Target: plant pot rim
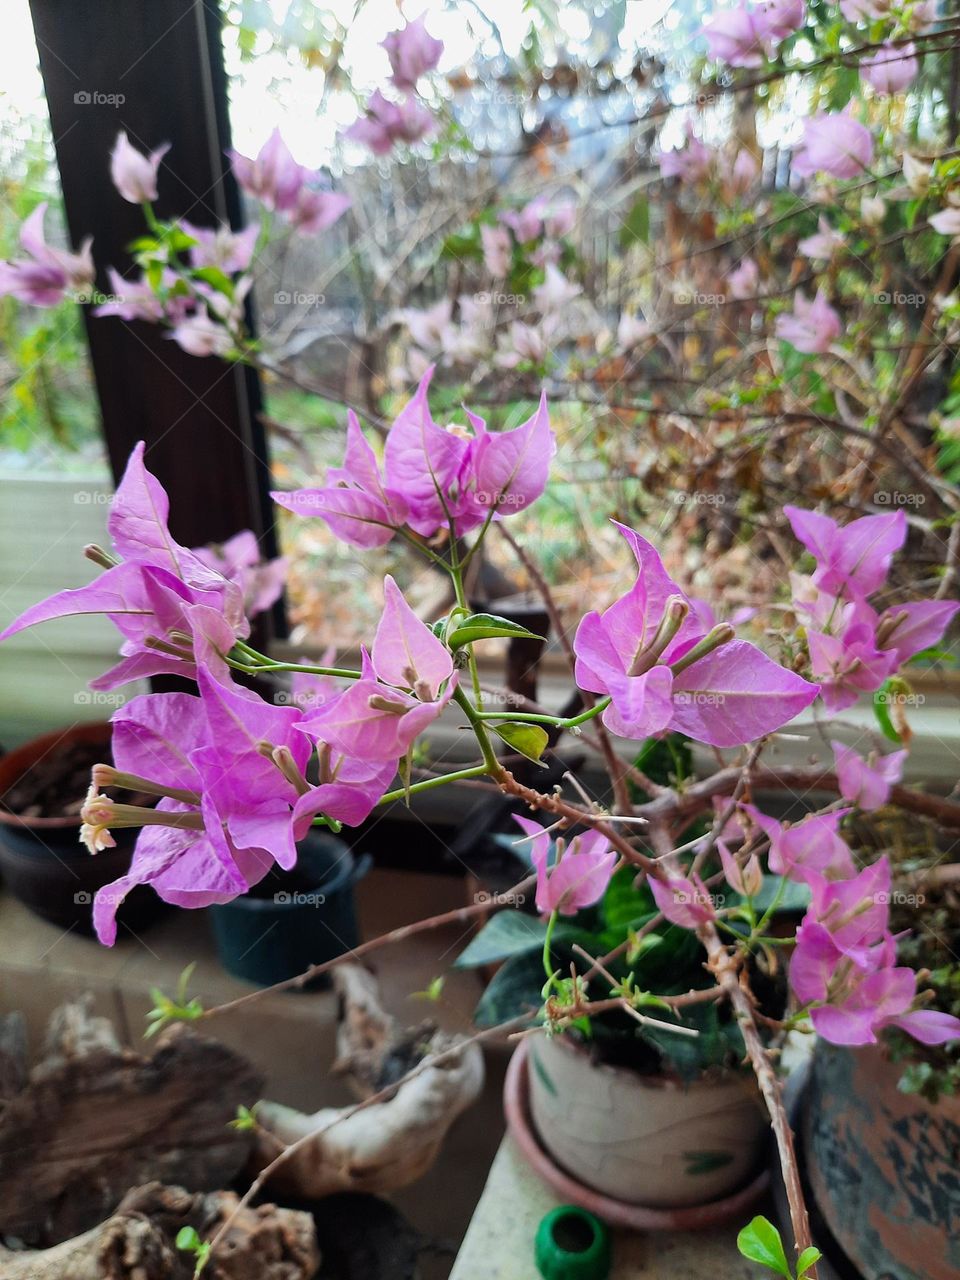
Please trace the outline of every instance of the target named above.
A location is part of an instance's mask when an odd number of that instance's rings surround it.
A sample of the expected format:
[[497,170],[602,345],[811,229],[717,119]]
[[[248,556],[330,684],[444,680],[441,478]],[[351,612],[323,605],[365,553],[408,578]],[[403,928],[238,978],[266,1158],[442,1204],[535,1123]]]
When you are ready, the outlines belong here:
[[[105,720],[79,723],[39,735],[0,757],[0,777],[12,772],[16,778],[22,777],[29,767],[43,757],[48,751],[64,741],[90,743],[101,742],[109,748],[111,729],[110,721]],[[75,815],[24,817],[0,805],[0,825],[35,831],[78,829],[82,823],[79,813]],[[11,785],[12,777],[3,790]]]
[[732,1194],[704,1204],[677,1208],[654,1208],[615,1199],[586,1186],[558,1166],[542,1145],[532,1124],[529,1101],[529,1040],[523,1040],[514,1051],[507,1069],[504,1085],[504,1108],[508,1131],[533,1169],[563,1201],[580,1205],[610,1224],[640,1231],[683,1231],[705,1229],[740,1220],[769,1187],[771,1170],[765,1166],[751,1182]]
[[[309,895],[316,892],[331,897],[348,889],[363,877],[369,868],[369,859],[355,857],[351,846],[332,833],[318,833],[320,839],[343,846],[335,874],[328,880],[321,879],[314,885],[291,891],[291,895]],[[260,913],[266,911],[282,913],[300,909],[304,904],[295,901],[277,902],[275,898],[259,898],[246,893],[228,901],[211,905],[212,911]]]
[[[587,1063],[591,1070],[606,1073],[622,1080],[632,1082],[635,1087],[656,1090],[708,1091],[720,1086],[741,1082],[750,1085],[753,1080],[752,1074],[745,1071],[739,1072],[726,1068],[709,1068],[687,1081],[675,1073],[645,1074],[627,1065],[601,1061]],[[587,1046],[563,1034],[552,1037],[551,1043],[575,1056],[585,1059],[590,1058]]]

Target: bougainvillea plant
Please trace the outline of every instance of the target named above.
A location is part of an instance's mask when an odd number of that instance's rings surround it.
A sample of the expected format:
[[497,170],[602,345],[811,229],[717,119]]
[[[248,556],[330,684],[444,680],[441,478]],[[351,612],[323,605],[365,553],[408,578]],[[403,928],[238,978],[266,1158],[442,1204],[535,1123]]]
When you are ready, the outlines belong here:
[[[625,872],[647,886],[658,920],[696,938],[721,1000],[729,1001],[779,1142],[801,1271],[815,1275],[808,1222],[776,1075],[760,1032],[748,979],[751,961],[770,948],[787,952],[790,995],[784,1026],[809,1022],[824,1039],[852,1047],[903,1033],[928,1046],[960,1037],[960,1019],[930,1006],[929,991],[899,958],[889,914],[891,869],[885,858],[859,867],[847,836],[850,817],[914,795],[900,784],[906,748],[868,758],[833,736],[833,769],[779,770],[761,758],[783,728],[811,708],[832,715],[866,695],[903,689],[902,666],[939,643],[959,605],[945,598],[891,601],[888,576],[908,533],[903,510],[837,521],[822,511],[787,505],[795,562],[787,608],[776,655],[755,646],[674,579],[650,540],[623,522],[621,587],[581,609],[568,657],[583,710],[565,717],[493,703],[480,684],[476,647],[523,632],[514,622],[471,612],[465,577],[489,534],[543,497],[556,444],[545,397],[521,426],[498,432],[468,409],[465,422],[437,423],[430,412],[431,360],[533,376],[568,371],[582,288],[568,273],[574,209],[541,196],[476,224],[476,251],[494,282],[523,267],[532,289],[530,312],[501,326],[475,298],[404,309],[405,373],[420,383],[377,447],[351,412],[343,461],[316,486],[273,495],[295,517],[323,520],[339,541],[372,550],[398,539],[449,578],[455,604],[443,618],[420,619],[391,575],[383,580],[384,607],[355,667],[277,661],[250,646],[250,615],[277,597],[283,565],[260,566],[246,533],[213,550],[180,547],[168,528],[168,500],[137,446],[108,514],[112,548],[86,548],[100,576],[28,609],[0,638],[53,618],[104,613],[121,634],[120,663],[94,681],[102,689],[166,673],[194,680],[196,693],[146,693],[115,713],[112,764],[95,767],[80,835],[92,854],[111,845],[118,828],[140,828],[129,872],[97,895],[93,920],[102,943],[114,943],[118,903],[137,884],[186,909],[230,900],[297,858],[297,844],[313,825],[356,826],[379,806],[440,786],[482,780],[514,799],[535,874],[535,906],[546,922],[541,1028],[560,1033],[610,1003],[656,1011],[664,1036],[683,1014],[680,998],[610,979],[603,960],[590,979],[555,968],[550,940],[562,919],[592,908]],[[903,401],[877,408],[863,351],[846,345],[834,264],[853,244],[873,253],[888,199],[909,200],[933,236],[960,237],[957,169],[942,159],[923,164],[901,149],[895,173],[877,178],[877,137],[852,105],[809,113],[793,156],[793,173],[816,180],[836,206],[796,248],[809,263],[808,289],[764,290],[770,263],[745,255],[729,265],[727,289],[752,328],[754,312],[802,384],[829,358],[845,368],[842,389],[816,412],[844,416],[851,396],[883,428]],[[137,280],[111,275],[114,295],[97,303],[101,314],[161,324],[186,352],[272,366],[247,329],[246,304],[258,251],[278,229],[317,235],[345,214],[348,201],[296,161],[277,132],[254,157],[232,156],[235,179],[263,208],[262,221],[243,231],[160,221],[153,211],[165,147],[143,155],[121,133],[110,161],[119,196],[143,207],[148,233],[136,244]],[[442,50],[418,19],[386,40],[392,80],[370,97],[348,136],[380,156],[417,143],[438,126],[417,85],[435,69]],[[917,73],[933,17],[932,5],[842,3],[842,19],[872,96],[902,92]],[[742,1],[705,24],[710,59],[772,76],[810,18],[802,0]],[[660,171],[678,198],[724,196],[736,223],[757,195],[762,173],[749,147],[727,155],[706,144],[689,121],[680,145],[660,152]],[[73,255],[44,243],[42,206],[22,228],[23,257],[0,266],[0,290],[39,307],[88,296],[95,275],[89,242]],[[562,790],[540,791],[515,777],[509,759],[540,760],[550,731],[593,735],[612,774],[608,807]],[[640,745],[674,734],[712,749],[717,770],[683,786],[657,783],[623,760],[612,739]],[[414,781],[414,755],[443,714],[464,722],[476,743],[476,763]],[[594,331],[597,375],[612,353],[632,357],[670,339],[643,317],[624,309],[613,333]],[[795,782],[831,788],[840,800],[790,823],[762,811],[753,794]],[[793,938],[766,930],[778,902],[760,897],[772,876],[781,895],[802,884],[811,903]],[[959,306],[948,297],[928,324],[930,345],[943,342]],[[271,681],[292,672],[309,691],[278,706]],[[158,797],[155,807],[125,804],[103,794],[114,788]],[[683,841],[691,822],[709,813],[710,830]],[[630,775],[649,798],[631,802]]]

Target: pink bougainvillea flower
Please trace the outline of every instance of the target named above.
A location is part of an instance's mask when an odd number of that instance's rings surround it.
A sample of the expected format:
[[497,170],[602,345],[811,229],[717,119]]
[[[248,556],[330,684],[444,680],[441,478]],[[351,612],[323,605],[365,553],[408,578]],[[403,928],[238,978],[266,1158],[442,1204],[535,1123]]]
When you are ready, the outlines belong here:
[[830,305],[821,289],[811,301],[799,290],[794,297],[794,310],[776,317],[775,332],[777,337],[788,342],[803,354],[822,354],[828,351],[832,343],[839,337],[842,325],[839,315]]
[[352,204],[350,198],[342,193],[310,187],[304,185],[299,192],[296,199],[287,214],[288,222],[302,234],[315,234],[325,230],[336,222]]
[[347,758],[341,754],[331,754],[328,766],[329,778],[300,796],[294,810],[294,831],[297,838],[302,840],[315,816],[321,815],[352,826],[359,825],[367,818],[385,794],[397,772],[396,761],[374,762]]
[[236,232],[223,224],[215,228],[199,227],[184,219],[179,225],[196,242],[189,250],[190,261],[193,268],[215,267],[230,275],[244,272],[249,268],[261,227],[256,222]]
[[544,229],[544,219],[547,208],[547,198],[541,194],[519,209],[507,210],[500,214],[500,222],[511,229],[520,244],[526,244],[538,238]]
[[[86,587],[61,592],[27,610],[0,634],[1,640],[39,622],[77,614],[105,613],[123,635],[123,663],[93,683],[95,688],[110,688],[139,676],[170,672],[191,675],[195,666],[189,640],[192,634],[191,607],[202,606],[221,622],[216,634],[220,645],[229,650],[235,640],[249,634],[241,590],[172,538],[167,524],[169,505],[165,491],[144,465],[144,443],[135,447],[111,506],[107,524],[118,561]],[[150,643],[161,640],[162,648]]]
[[498,279],[505,277],[509,271],[511,259],[511,243],[509,234],[505,227],[482,224],[480,228],[481,242],[485,269],[493,276]]
[[792,168],[797,174],[809,176],[822,172],[841,179],[860,177],[873,161],[874,140],[870,130],[846,112],[826,112],[804,120],[804,136],[802,145],[794,154]]
[[663,881],[652,875],[648,877],[648,883],[658,909],[668,921],[681,927],[692,930],[717,918],[713,897],[699,876],[693,874],[689,876],[670,876]]
[[960,1019],[935,1010],[911,1008],[916,998],[916,974],[908,967],[894,967],[895,942],[889,937],[857,961],[840,950],[828,928],[811,919],[798,928],[797,943],[789,968],[790,983],[800,1002],[814,1005],[810,1018],[817,1033],[831,1043],[851,1046],[876,1043],[878,1033],[890,1025],[901,1029],[925,1044],[938,1044],[960,1038]]
[[524,509],[540,496],[546,485],[550,461],[556,448],[544,396],[533,416],[514,430],[495,433],[488,432],[481,418],[468,413],[473,434],[466,428],[443,429],[432,420],[426,396],[433,371],[431,366],[420,383],[417,392],[401,412],[388,433],[385,449],[385,472],[388,486],[404,495],[409,511],[407,522],[415,532],[429,537],[452,520],[459,534],[481,525],[493,513],[505,515]]
[[405,97],[398,103],[389,100],[377,89],[367,102],[364,115],[345,130],[344,136],[369,147],[377,155],[387,155],[398,142],[415,143],[434,130],[436,123],[430,111],[413,97]]
[[891,883],[891,874],[888,860],[882,857],[878,862],[863,869],[857,875],[847,879],[829,880],[815,872],[810,873],[807,881],[812,891],[812,899],[806,919],[815,920],[829,930],[836,946],[846,954],[862,958],[868,949],[885,938],[888,924]]
[[213,544],[193,550],[197,558],[228,580],[237,584],[243,595],[245,613],[249,619],[270,608],[280,597],[283,591],[287,566],[286,558],[280,557],[267,561],[262,560],[258,539],[252,530],[243,530],[221,544]]
[[837,250],[844,247],[846,242],[843,235],[831,228],[825,216],[820,215],[818,222],[818,231],[814,234],[799,241],[797,248],[800,253],[812,259],[822,261],[829,261]]
[[283,212],[293,207],[305,181],[305,170],[293,157],[279,130],[275,128],[256,156],[250,159],[234,151],[229,152],[234,176],[243,190],[257,198],[265,207],[278,212]]
[[[821,695],[826,709],[832,714],[853,706],[861,693],[875,691],[900,665],[893,651],[882,651],[877,648],[874,625],[867,621],[854,620],[838,636],[808,629],[807,638],[812,673],[821,683]],[[860,605],[859,612],[865,612],[868,606]]]
[[111,266],[108,270],[110,286],[110,296],[93,310],[97,317],[115,316],[127,321],[142,320],[155,324],[164,318],[164,304],[147,279],[143,276],[138,280],[126,280]]
[[844,798],[865,811],[877,809],[888,801],[892,787],[901,780],[905,761],[908,753],[905,749],[881,756],[878,760],[865,759],[852,748],[834,740],[831,744],[835,759],[840,792]]
[[48,204],[44,202],[36,207],[22,225],[18,239],[28,258],[0,262],[0,296],[9,295],[23,302],[40,307],[53,307],[62,302],[69,291],[75,291],[80,301],[89,291],[94,283],[95,269],[91,252],[92,239],[87,239],[77,254],[53,248],[45,243],[43,224]]
[[901,509],[894,513],[861,517],[841,527],[826,515],[788,505],[783,508],[796,537],[817,560],[817,569],[813,576],[813,584],[825,592],[835,595],[845,592],[857,597],[865,597],[879,589],[885,581],[894,555],[903,545],[906,538],[906,517]]
[[638,571],[633,588],[601,614],[591,610],[580,622],[574,641],[577,685],[586,690],[610,696],[611,702],[601,715],[608,729],[627,737],[642,738],[671,729],[716,746],[738,745],[781,727],[813,701],[818,688],[775,663],[752,644],[732,638],[732,629],[725,625],[722,641],[690,661],[688,655],[712,633],[698,608],[671,579],[652,545],[628,527],[617,525],[636,556]]
[[323,518],[338,537],[354,546],[365,548],[385,545],[394,535],[396,529],[405,523],[408,512],[407,503],[398,491],[384,484],[374,450],[365,437],[353,410],[348,413],[347,445],[342,467],[328,469],[326,485],[322,488],[272,493],[273,500],[300,516],[318,516]]
[[727,278],[728,289],[732,298],[743,300],[754,297],[757,293],[759,284],[759,268],[756,262],[751,257],[742,260],[736,268],[730,272]]
[[255,197],[267,208],[283,215],[289,223],[302,232],[311,233],[323,230],[337,220],[350,204],[349,198],[337,193],[313,189],[320,179],[320,174],[300,165],[294,158],[278,129],[274,130],[255,158],[245,157],[234,151],[229,152],[234,175],[242,189]]
[[738,195],[742,195],[751,190],[760,176],[760,163],[752,151],[745,147],[739,147],[730,172],[729,185],[731,190]]
[[901,45],[890,45],[882,47],[873,54],[861,60],[859,68],[861,77],[879,94],[888,95],[900,93],[907,89],[919,73],[920,65],[913,42],[907,42]]
[[717,847],[725,878],[728,884],[736,893],[747,897],[756,895],[761,889],[763,882],[763,875],[757,855],[751,852],[742,865],[732,853],[723,839],[717,839]]
[[130,142],[126,132],[121,131],[118,135],[110,159],[111,180],[119,193],[126,201],[136,204],[148,203],[158,198],[158,167],[171,146],[167,143],[146,155],[137,150]]
[[363,653],[361,678],[302,719],[301,730],[347,757],[376,763],[397,762],[409,749],[416,737],[440,715],[454,693],[456,682],[451,653],[409,607],[393,579],[388,575],[384,582],[385,608],[376,632],[371,654]]
[[761,66],[768,55],[770,42],[770,31],[760,19],[760,10],[744,1],[735,7],[719,11],[709,18],[700,31],[707,39],[708,55],[711,59],[724,62],[732,66],[756,68]]
[[566,306],[583,292],[581,287],[568,280],[554,264],[548,263],[545,269],[545,278],[543,283],[534,287],[532,291],[535,303],[542,312],[556,311]]
[[682,148],[659,153],[657,157],[662,178],[676,177],[680,182],[693,184],[706,178],[710,173],[714,159],[714,152],[692,134],[692,126],[688,125],[686,130],[687,136],[686,144]]
[[763,813],[752,804],[743,804],[742,809],[770,841],[768,864],[771,872],[802,882],[808,882],[813,872],[830,880],[851,877],[855,874],[855,867],[849,847],[839,834],[839,822],[850,810],[838,810],[830,813],[809,815],[799,822],[788,825]]
[[147,779],[169,793],[156,808],[172,825],[145,825],[138,839],[128,874],[99,891],[94,903],[94,922],[100,941],[111,946],[116,936],[115,912],[126,894],[137,885],[150,884],[162,899],[183,907],[199,907],[231,900],[259,881],[275,863],[290,868],[296,860],[291,812],[300,792],[271,759],[268,748],[285,748],[298,771],[305,767],[310,750],[308,741],[294,730],[301,713],[294,708],[275,708],[249,691],[217,680],[204,667],[197,673],[202,696],[173,693],[136,697],[114,715],[113,760],[117,770]]
[[392,70],[391,80],[399,88],[406,90],[415,90],[419,78],[436,67],[443,52],[443,42],[430,36],[425,27],[425,17],[421,17],[409,22],[401,29],[391,32],[382,43],[382,47],[386,50]]
[[960,236],[960,208],[951,206],[939,211],[929,217],[929,224],[940,234],[953,237]]
[[880,614],[877,625],[884,635],[884,649],[894,651],[899,664],[905,662],[918,653],[937,644],[960,607],[960,602],[944,600],[929,600],[890,606]]
[[552,866],[548,866],[551,842],[549,832],[537,822],[515,814],[514,819],[528,836],[532,837],[530,858],[537,874],[536,905],[540,914],[550,914],[555,911],[565,915],[574,915],[578,910],[592,905],[599,901],[608,886],[616,860],[616,855],[603,835],[595,829],[575,836]]
[[186,353],[197,358],[204,358],[212,356],[224,356],[234,347],[234,339],[229,329],[224,325],[210,317],[206,310],[200,310],[182,320],[173,326],[168,336]]
[[780,41],[785,39],[796,31],[803,25],[806,15],[805,0],[760,0],[757,9],[757,20],[773,40]]

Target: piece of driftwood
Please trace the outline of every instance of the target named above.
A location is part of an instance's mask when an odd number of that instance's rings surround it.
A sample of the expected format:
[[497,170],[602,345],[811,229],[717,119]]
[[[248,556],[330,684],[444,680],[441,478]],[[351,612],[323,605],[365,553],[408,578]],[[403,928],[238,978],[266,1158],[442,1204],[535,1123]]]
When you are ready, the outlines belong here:
[[[195,1264],[193,1255],[176,1249],[176,1236],[183,1227],[193,1227],[201,1238],[209,1240],[237,1207],[237,1196],[230,1192],[190,1193],[182,1188],[151,1183],[128,1192],[112,1216],[97,1227],[43,1251],[14,1252],[0,1249],[0,1280],[191,1280]],[[238,1211],[203,1274],[211,1280],[312,1280],[320,1261],[312,1215],[266,1204]]]
[[[327,1108],[309,1115],[269,1101],[260,1104],[256,1113],[260,1128],[256,1157],[261,1168],[275,1158],[282,1147],[315,1134],[273,1172],[269,1184],[304,1198],[316,1198],[340,1191],[387,1192],[413,1183],[430,1168],[453,1121],[479,1096],[485,1075],[480,1047],[439,1031],[431,1024],[403,1029],[381,1008],[375,979],[360,966],[345,964],[336,969],[335,982],[341,1001],[335,1070],[346,1076],[360,1097],[371,1097],[392,1085],[398,1085],[386,1098],[360,1110]],[[417,1072],[402,1083],[397,1083],[415,1067]]]
[[251,1139],[228,1126],[240,1104],[250,1105],[260,1094],[263,1079],[243,1057],[216,1041],[202,1038],[179,1024],[163,1033],[149,1057],[120,1046],[109,1019],[92,1016],[90,997],[61,1006],[52,1016],[41,1058],[15,1091],[0,1099],[0,1236],[14,1237],[34,1246],[53,1245],[99,1224],[113,1212],[129,1188],[157,1180],[199,1191],[228,1186],[246,1164]]

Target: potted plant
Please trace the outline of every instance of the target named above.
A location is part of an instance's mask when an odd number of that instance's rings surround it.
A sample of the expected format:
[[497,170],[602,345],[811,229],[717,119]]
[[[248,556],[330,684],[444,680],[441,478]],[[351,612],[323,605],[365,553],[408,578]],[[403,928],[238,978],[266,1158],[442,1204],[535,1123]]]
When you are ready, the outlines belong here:
[[355,948],[359,941],[354,894],[355,887],[373,864],[369,854],[356,861],[347,843],[328,833],[312,830],[298,846],[297,865],[290,871],[271,870],[247,895],[209,907],[218,950],[223,966],[234,975],[262,986],[282,983],[306,972],[309,968]]
[[[91,906],[97,892],[127,873],[135,842],[130,832],[119,832],[115,845],[102,849],[94,859],[80,842],[81,810],[92,766],[110,756],[111,724],[96,721],[46,733],[0,757],[0,874],[8,890],[34,913],[56,925],[88,934],[93,932]],[[161,906],[155,896],[135,888],[120,907],[120,921],[139,932],[158,916]],[[131,797],[140,806],[153,803],[148,795]]]
[[[865,1280],[895,1275],[901,1280],[949,1280],[960,1272],[960,1204],[956,1175],[960,1138],[960,1047],[957,1043],[926,1045],[896,1029],[887,1031],[876,1044],[846,1047],[817,1042],[802,1108],[803,1149],[811,1188],[820,1213],[835,1240]],[[896,816],[885,825],[899,851],[890,910],[897,932],[906,931],[899,943],[899,958],[919,971],[932,1008],[947,1014],[960,1014],[960,915],[958,866],[930,835]]]
[[[542,1005],[557,981],[552,975],[576,971],[585,995],[611,993],[608,1011],[569,1020],[554,1033],[531,1038],[507,1082],[507,1114],[524,1152],[567,1196],[580,1183],[578,1198],[587,1208],[597,1207],[592,1191],[611,1201],[639,1207],[643,1224],[680,1225],[691,1220],[685,1209],[714,1207],[694,1215],[700,1226],[743,1209],[750,1198],[738,1192],[759,1193],[766,1129],[762,1100],[751,1072],[743,1069],[744,1044],[735,1019],[716,997],[702,947],[694,934],[663,919],[649,885],[626,866],[614,873],[597,903],[580,908],[575,919],[538,917],[520,912],[500,912],[482,928],[456,962],[460,968],[498,966],[477,1007],[475,1021],[481,1027],[493,1026]],[[756,967],[751,979],[771,1016],[782,1012],[786,993],[784,979],[770,980]],[[781,908],[802,905],[793,892],[784,904],[780,878],[771,876],[753,901],[762,912],[779,893]],[[731,909],[742,899],[726,885],[710,894],[713,904]],[[530,856],[531,840],[519,831],[497,839]],[[680,738],[670,744],[675,760],[689,762],[689,745]],[[565,857],[578,855],[576,835]],[[619,991],[633,993],[629,1003],[616,997]],[[555,846],[547,854],[548,864],[555,865]],[[602,972],[590,957],[604,957]]]

